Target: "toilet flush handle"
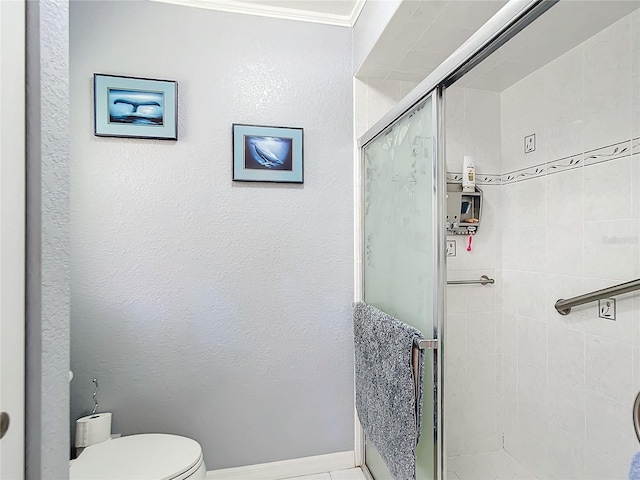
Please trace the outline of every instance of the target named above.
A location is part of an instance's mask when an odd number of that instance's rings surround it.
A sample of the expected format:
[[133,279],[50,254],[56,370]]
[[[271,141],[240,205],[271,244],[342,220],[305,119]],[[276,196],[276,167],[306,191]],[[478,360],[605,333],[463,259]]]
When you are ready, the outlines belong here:
[[99,386],[98,383],[97,378],[95,378],[91,381],[95,384],[95,388],[93,394],[94,407],[92,413],[93,414],[95,414],[97,410],[98,407],[97,394]]

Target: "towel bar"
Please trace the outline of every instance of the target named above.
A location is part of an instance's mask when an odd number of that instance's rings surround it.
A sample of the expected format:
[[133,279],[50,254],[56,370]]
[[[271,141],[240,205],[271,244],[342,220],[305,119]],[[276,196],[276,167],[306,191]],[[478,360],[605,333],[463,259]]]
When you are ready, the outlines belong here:
[[496,280],[490,278],[486,275],[482,275],[479,280],[455,280],[447,281],[447,285],[457,285],[476,284],[480,284],[484,285],[489,284],[494,284]]

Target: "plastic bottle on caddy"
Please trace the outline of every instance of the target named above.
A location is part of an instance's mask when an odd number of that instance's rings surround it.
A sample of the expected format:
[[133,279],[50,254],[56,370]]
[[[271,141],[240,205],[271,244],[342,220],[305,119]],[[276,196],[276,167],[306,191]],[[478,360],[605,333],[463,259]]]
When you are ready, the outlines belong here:
[[463,192],[475,192],[475,166],[474,162],[473,157],[469,156],[464,156],[463,168],[462,177],[462,182]]

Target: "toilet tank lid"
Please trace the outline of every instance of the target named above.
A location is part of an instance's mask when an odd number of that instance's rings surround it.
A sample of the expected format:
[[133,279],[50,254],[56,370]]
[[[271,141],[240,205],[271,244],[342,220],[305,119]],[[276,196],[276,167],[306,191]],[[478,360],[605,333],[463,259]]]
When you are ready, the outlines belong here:
[[87,447],[78,458],[70,467],[70,479],[95,480],[128,479],[145,480],[172,480],[178,478],[185,478],[184,474],[193,469],[202,461],[202,455],[199,443],[189,438],[166,434],[141,434],[121,437]]

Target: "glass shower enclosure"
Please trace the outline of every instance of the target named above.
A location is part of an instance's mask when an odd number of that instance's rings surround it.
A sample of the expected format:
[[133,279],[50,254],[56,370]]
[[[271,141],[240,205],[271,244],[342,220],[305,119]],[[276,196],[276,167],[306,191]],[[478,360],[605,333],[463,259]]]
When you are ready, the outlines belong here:
[[[439,222],[444,202],[444,176],[442,155],[437,152],[437,128],[440,109],[438,92],[434,91],[361,148],[362,186],[362,298],[365,302],[420,330],[427,338],[434,339],[433,348],[425,349],[425,363],[422,429],[416,452],[416,479],[421,480],[441,478],[441,430],[438,424],[441,420],[439,357],[438,340],[444,305],[444,237]],[[373,444],[365,440],[365,463],[370,473],[376,480],[389,479],[391,475]]]

